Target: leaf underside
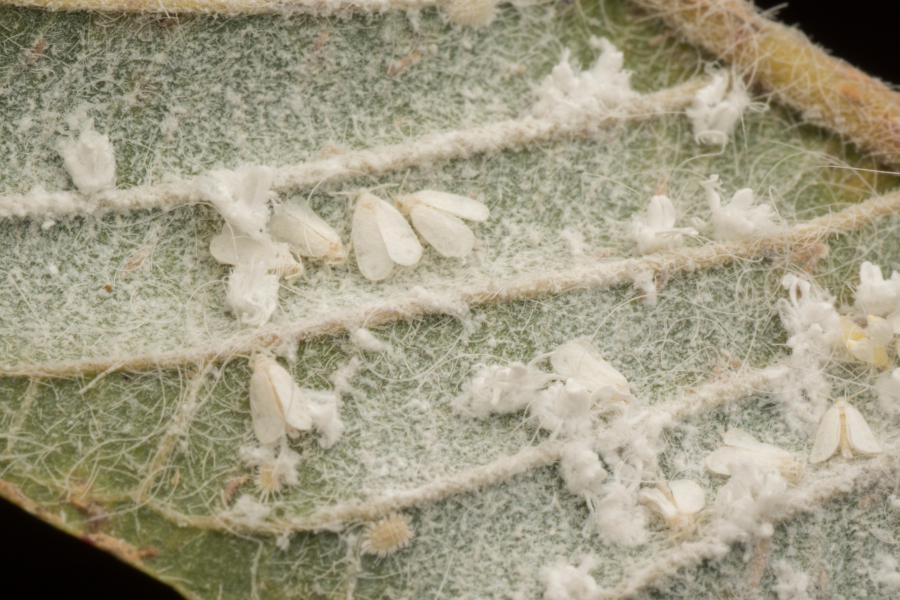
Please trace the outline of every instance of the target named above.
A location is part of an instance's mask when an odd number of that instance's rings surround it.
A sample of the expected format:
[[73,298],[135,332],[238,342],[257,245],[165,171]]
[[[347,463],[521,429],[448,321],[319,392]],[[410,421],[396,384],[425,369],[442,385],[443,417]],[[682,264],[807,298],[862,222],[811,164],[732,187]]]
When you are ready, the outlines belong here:
[[[477,307],[465,315],[429,317],[372,328],[393,352],[361,353],[344,334],[301,343],[288,367],[303,388],[330,389],[329,375],[356,356],[363,362],[340,413],[348,428],[337,445],[325,451],[308,435],[291,444],[302,456],[298,485],[264,499],[238,449],[254,444],[248,401],[248,356],[233,356],[212,370],[197,393],[197,409],[157,471],[150,469],[197,367],[109,374],[85,390],[93,377],[0,380],[0,475],[78,532],[90,526],[72,498],[86,498],[104,508],[99,530],[139,548],[157,546],[143,567],[193,598],[232,598],[383,597],[538,597],[543,591],[535,575],[542,566],[594,553],[599,559],[592,575],[609,588],[677,542],[657,526],[646,546],[621,550],[581,533],[588,509],[568,491],[552,465],[509,481],[409,511],[415,534],[410,547],[382,560],[358,554],[361,525],[336,533],[297,533],[277,546],[275,536],[212,531],[179,522],[175,515],[210,516],[227,510],[221,494],[231,480],[250,475],[233,498],[246,494],[272,507],[273,520],[417,486],[507,455],[544,438],[518,414],[479,421],[464,420],[450,405],[476,364],[527,360],[573,338],[586,337],[630,381],[632,391],[651,405],[709,380],[730,355],[749,367],[763,367],[785,355],[785,333],[775,310],[782,273],[797,266],[761,258],[671,279],[651,307],[625,286]],[[636,91],[656,91],[702,74],[707,56],[675,41],[660,25],[621,1],[500,7],[496,21],[482,29],[451,28],[434,10],[342,18],[258,16],[244,18],[119,16],[0,8],[0,194],[73,188],[55,147],[86,116],[115,146],[119,189],[246,164],[285,165],[522,116],[534,101],[533,90],[568,48],[585,69],[598,55],[588,40],[605,35],[624,53]],[[748,112],[725,151],[697,145],[684,114],[661,115],[643,123],[610,127],[594,138],[556,141],[281,195],[280,201],[306,201],[349,242],[352,197],[340,193],[387,184],[476,196],[489,206],[492,218],[474,229],[481,243],[466,261],[445,259],[428,249],[417,269],[398,269],[386,282],[368,283],[355,268],[308,265],[306,277],[282,289],[274,323],[289,323],[400,297],[418,286],[439,294],[472,284],[564,269],[634,252],[627,235],[630,220],[664,184],[684,224],[709,217],[699,181],[716,172],[728,192],[749,186],[788,223],[806,221],[882,191],[891,183],[831,136],[774,105],[764,112]],[[11,219],[0,224],[0,364],[39,363],[190,348],[238,334],[236,319],[225,310],[225,267],[212,260],[207,243],[222,228],[219,216],[209,206],[191,205],[168,212],[148,211],[46,222]],[[893,552],[888,542],[900,534],[885,492],[873,503],[851,497],[776,529],[769,562],[784,559],[828,582],[833,597],[879,592],[864,571],[875,552]],[[793,432],[764,395],[693,418],[672,430],[660,464],[668,479],[693,478],[712,496],[723,480],[706,472],[703,461],[728,428],[738,428],[804,456],[815,431]],[[899,220],[893,217],[833,240],[813,277],[848,303],[861,260],[900,269]],[[751,547],[673,580],[653,597],[743,597],[753,566]],[[900,430],[870,394],[855,400],[880,441],[888,441]],[[834,369],[836,387],[868,381],[864,366]],[[759,576],[759,597],[774,598],[772,570]],[[392,64],[417,54],[408,67],[392,77]],[[134,269],[124,267],[140,252],[146,256]]]

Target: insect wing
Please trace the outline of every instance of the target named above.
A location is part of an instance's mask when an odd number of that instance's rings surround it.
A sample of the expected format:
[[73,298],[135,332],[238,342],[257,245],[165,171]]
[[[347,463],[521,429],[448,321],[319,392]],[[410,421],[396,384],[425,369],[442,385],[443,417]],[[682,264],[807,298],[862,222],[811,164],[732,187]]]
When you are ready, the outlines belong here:
[[267,370],[260,368],[255,369],[250,381],[250,404],[252,421],[255,435],[261,444],[266,445],[274,443],[281,439],[285,433],[285,421]]
[[300,255],[315,258],[325,258],[331,260],[340,260],[343,254],[343,246],[340,238],[336,231],[327,223],[306,206],[298,205],[283,205],[270,220],[270,228],[274,237],[291,245],[292,249]]
[[457,258],[465,257],[470,253],[474,245],[475,238],[472,232],[464,222],[455,216],[419,203],[410,211],[410,217],[416,229],[428,243],[432,245],[438,253],[446,257]]
[[302,390],[297,384],[292,382],[292,392],[289,398],[283,399],[282,405],[286,422],[296,430],[305,431],[312,428],[312,419],[309,409],[307,400]]
[[421,204],[445,212],[462,219],[479,222],[487,220],[490,216],[489,210],[482,202],[464,196],[431,190],[423,190],[411,195],[410,200],[414,199]]
[[405,266],[414,266],[422,256],[422,247],[406,219],[400,214],[398,210],[383,200],[375,198],[375,218],[380,235],[389,257],[393,262]]
[[262,166],[257,167],[251,167],[244,170],[238,184],[238,196],[250,207],[256,209],[265,206],[268,194],[274,179],[274,172],[270,167]]
[[726,445],[744,449],[770,456],[774,458],[786,459],[792,459],[792,455],[787,451],[772,445],[758,441],[746,432],[740,429],[729,429],[722,438]]
[[268,266],[274,259],[274,254],[267,245],[254,238],[233,229],[230,225],[226,223],[221,233],[213,237],[210,243],[210,253],[219,263],[231,265],[235,265],[241,262],[253,263],[262,261]]
[[647,223],[649,227],[656,229],[666,229],[670,228],[674,225],[676,218],[675,210],[669,198],[663,195],[658,195],[651,198],[648,208]]
[[705,505],[705,495],[702,488],[694,481],[687,480],[670,481],[669,486],[675,505],[680,512],[687,515],[692,515],[700,511]]
[[363,276],[370,280],[377,281],[385,279],[390,273],[393,267],[393,261],[389,255],[379,227],[376,215],[379,200],[370,194],[361,194],[352,221],[352,242],[356,256],[358,266]]
[[654,488],[640,490],[639,495],[640,501],[668,520],[676,516],[678,511],[661,490]]
[[719,475],[730,476],[731,474],[729,467],[731,463],[754,462],[758,459],[754,453],[745,449],[726,446],[719,448],[707,456],[706,463],[707,467],[711,472]]
[[620,392],[630,394],[628,382],[622,374],[600,356],[594,347],[586,340],[576,340],[565,344],[556,349],[551,357],[551,364],[558,374],[573,379],[588,390],[593,391],[604,386],[611,385]]
[[840,444],[841,420],[839,407],[835,405],[827,410],[820,423],[817,432],[815,442],[810,455],[810,463],[816,463],[823,462],[832,456],[836,451]]
[[843,407],[844,413],[846,434],[851,448],[864,454],[876,454],[882,452],[881,448],[864,418],[857,409],[848,404]]

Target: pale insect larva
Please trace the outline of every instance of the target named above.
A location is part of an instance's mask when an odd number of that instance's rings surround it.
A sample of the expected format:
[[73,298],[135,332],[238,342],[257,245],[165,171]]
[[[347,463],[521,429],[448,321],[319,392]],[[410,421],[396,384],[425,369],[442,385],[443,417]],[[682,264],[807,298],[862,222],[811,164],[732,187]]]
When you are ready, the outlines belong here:
[[253,372],[250,382],[250,400],[251,414],[255,435],[261,444],[270,445],[282,440],[286,433],[292,437],[297,437],[300,431],[311,430],[312,422],[305,396],[290,374],[273,359],[263,355],[257,355],[251,362]]
[[849,459],[853,457],[853,451],[863,454],[876,454],[882,451],[866,421],[860,413],[844,399],[836,400],[826,412],[818,428],[814,445],[810,457],[810,463],[818,463],[827,460],[840,448],[843,458]]
[[368,279],[375,281],[383,280],[391,273],[394,263],[406,266],[413,266],[421,259],[422,247],[410,226],[396,208],[368,192],[362,192],[359,197],[352,221],[352,242],[360,271]]
[[412,194],[402,196],[397,199],[397,204],[401,211],[409,215],[415,229],[437,252],[446,257],[461,258],[467,256],[474,246],[475,236],[462,219],[479,222],[487,220],[490,216],[489,209],[481,202],[464,196],[431,190],[423,190]]
[[265,238],[256,238],[232,228],[230,224],[226,223],[221,233],[212,238],[209,249],[212,256],[221,264],[236,265],[240,263],[251,264],[263,262],[268,273],[278,275],[281,279],[292,280],[303,274],[303,265],[293,257],[285,244],[275,243]]
[[445,10],[447,18],[452,22],[459,25],[470,26],[475,26],[485,24],[492,16],[494,12],[496,4],[496,0],[451,0]]
[[769,466],[779,471],[783,477],[792,482],[796,482],[802,474],[802,467],[789,452],[775,446],[758,441],[746,432],[740,429],[729,429],[722,438],[726,445],[711,453],[706,460],[707,467],[712,473],[728,476],[732,475],[727,465],[737,462],[751,462],[755,464]]
[[573,380],[592,393],[603,394],[605,390],[611,396],[627,399],[632,397],[627,379],[614,367],[600,356],[598,352],[587,339],[578,339],[559,346],[551,355],[551,364],[557,373],[565,378]]
[[385,557],[398,551],[408,546],[413,535],[413,530],[409,519],[406,515],[394,513],[376,522],[367,524],[361,545],[361,552],[379,557]]
[[330,263],[338,263],[343,261],[346,257],[340,237],[332,227],[305,205],[284,204],[278,208],[269,222],[270,231],[276,240],[289,244],[292,250],[301,256],[324,261]]
[[641,502],[649,507],[663,519],[667,527],[681,533],[686,532],[693,528],[695,521],[695,516],[705,505],[705,495],[702,488],[695,482],[688,480],[679,480],[660,484],[658,488],[646,489],[641,490],[639,496]]

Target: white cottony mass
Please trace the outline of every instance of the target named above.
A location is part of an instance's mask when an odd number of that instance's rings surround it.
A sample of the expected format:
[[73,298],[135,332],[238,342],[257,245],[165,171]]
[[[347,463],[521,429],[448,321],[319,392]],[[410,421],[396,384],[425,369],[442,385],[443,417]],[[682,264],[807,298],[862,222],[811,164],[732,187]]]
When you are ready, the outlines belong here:
[[643,255],[671,249],[681,245],[683,235],[695,236],[699,234],[694,228],[673,228],[677,215],[671,201],[666,195],[657,195],[652,197],[648,205],[646,216],[637,218],[632,224],[631,236],[637,244],[638,253]]
[[754,195],[752,189],[746,188],[736,191],[730,202],[724,205],[716,189],[718,185],[718,175],[712,175],[709,180],[701,182],[701,186],[705,189],[708,203],[712,214],[712,223],[716,238],[725,241],[735,241],[771,232],[778,227],[772,222],[773,211],[769,205],[754,205]]
[[84,194],[94,194],[115,187],[116,180],[115,171],[115,158],[113,148],[107,135],[102,135],[95,131],[93,125],[93,119],[89,119],[83,124],[81,132],[77,140],[63,141],[59,143],[58,150],[64,161],[65,167],[78,190]]
[[696,143],[724,146],[727,142],[741,116],[743,110],[750,105],[750,99],[741,79],[735,75],[731,77],[732,88],[728,91],[729,76],[725,73],[719,72],[714,75],[712,81],[706,86],[698,91],[686,113],[692,124]]
[[243,167],[235,171],[225,170],[212,171],[206,176],[198,180],[198,188],[204,199],[211,203],[234,229],[245,233],[255,238],[265,237],[265,228],[269,218],[267,201],[274,175],[271,168],[265,166]]
[[233,270],[227,281],[226,300],[228,306],[236,315],[240,324],[253,327],[259,327],[267,323],[277,306],[277,298],[280,287],[277,275],[269,274],[265,262],[243,262],[237,265]]
[[636,98],[639,94],[631,89],[629,80],[631,73],[623,70],[624,56],[614,45],[605,38],[591,38],[592,45],[599,47],[601,53],[591,68],[585,71],[578,71],[569,63],[570,51],[565,49],[560,62],[543,81],[537,91],[538,101],[532,111],[536,116],[564,121],[583,119],[586,115],[601,112],[609,112],[620,104]]

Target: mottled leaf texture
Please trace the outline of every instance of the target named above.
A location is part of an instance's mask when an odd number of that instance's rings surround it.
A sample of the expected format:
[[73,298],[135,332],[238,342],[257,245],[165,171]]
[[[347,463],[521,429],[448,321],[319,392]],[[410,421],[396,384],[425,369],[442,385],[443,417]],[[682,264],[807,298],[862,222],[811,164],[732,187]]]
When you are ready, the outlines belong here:
[[[770,99],[759,85],[725,145],[699,145],[684,111],[714,72],[736,77],[712,55],[684,43],[664,22],[624,0],[473,3],[322,16],[286,13],[237,16],[63,12],[0,6],[0,488],[0,495],[196,599],[548,598],[893,598],[891,556],[897,557],[898,398],[877,379],[898,366],[895,337],[886,347],[889,370],[853,359],[838,341],[823,358],[797,358],[808,341],[786,326],[785,274],[809,280],[828,306],[851,308],[862,261],[900,271],[900,225],[890,191],[897,182],[851,145]],[[302,276],[283,279],[269,324],[244,328],[227,307],[230,267],[209,253],[225,222],[210,196],[210,173],[271,166],[246,194],[269,203],[252,210],[254,245],[301,239]],[[725,200],[747,187],[772,220],[760,238],[717,242],[702,182],[714,175]],[[854,415],[868,423],[852,459],[808,460],[820,420],[833,399],[853,396]],[[734,429],[809,465],[787,485],[765,459],[710,473],[705,460]],[[675,534],[637,502],[639,489],[682,480],[701,488],[706,506]],[[656,194],[671,198],[679,227],[699,230],[671,250],[639,257],[631,229]],[[605,468],[606,480],[568,489],[556,463],[573,441],[590,460],[569,470]],[[360,199],[380,198],[392,210],[397,198],[422,190],[452,194],[412,219],[378,204],[359,212]],[[275,360],[288,375],[251,406],[253,360]],[[835,224],[821,218],[843,211],[862,216]],[[62,158],[90,143],[77,168]],[[518,412],[490,411],[502,394]],[[114,190],[109,190],[110,163],[103,135],[114,152]],[[81,187],[71,169],[98,170]],[[690,509],[704,504],[691,484]],[[566,343],[570,353],[554,359],[548,354]]]

